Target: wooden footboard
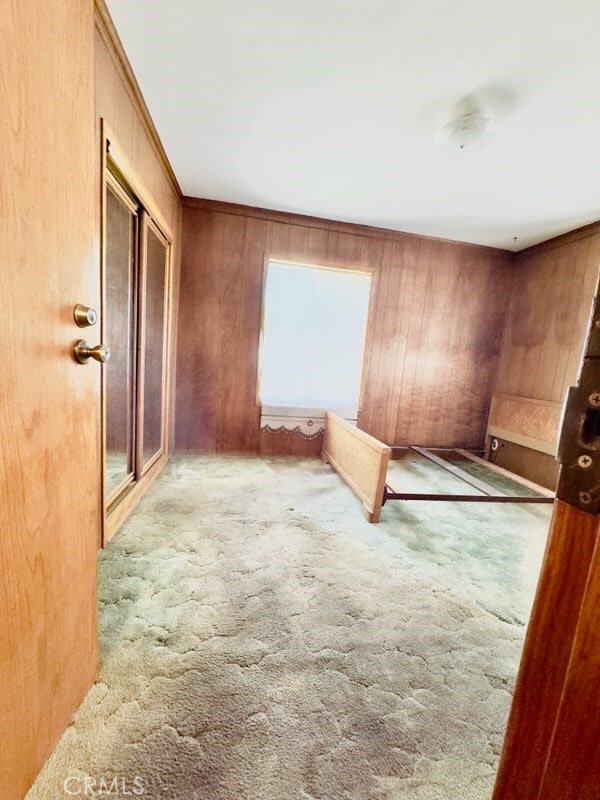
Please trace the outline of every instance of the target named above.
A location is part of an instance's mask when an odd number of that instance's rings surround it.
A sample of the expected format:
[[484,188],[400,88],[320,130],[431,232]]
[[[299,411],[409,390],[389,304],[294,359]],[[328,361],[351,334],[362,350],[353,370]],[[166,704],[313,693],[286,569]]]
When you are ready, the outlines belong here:
[[331,464],[362,501],[365,515],[370,522],[378,522],[383,501],[386,478],[391,448],[332,413],[328,412],[321,456],[324,461]]

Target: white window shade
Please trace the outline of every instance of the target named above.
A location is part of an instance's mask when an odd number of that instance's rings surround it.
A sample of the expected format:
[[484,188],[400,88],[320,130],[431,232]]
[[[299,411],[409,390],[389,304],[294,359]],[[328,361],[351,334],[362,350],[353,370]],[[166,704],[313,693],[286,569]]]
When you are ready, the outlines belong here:
[[263,329],[259,373],[259,395],[262,406],[290,407],[296,409],[337,409],[346,411],[347,415],[355,416],[358,405],[371,281],[370,273],[325,268],[269,261],[263,312]]

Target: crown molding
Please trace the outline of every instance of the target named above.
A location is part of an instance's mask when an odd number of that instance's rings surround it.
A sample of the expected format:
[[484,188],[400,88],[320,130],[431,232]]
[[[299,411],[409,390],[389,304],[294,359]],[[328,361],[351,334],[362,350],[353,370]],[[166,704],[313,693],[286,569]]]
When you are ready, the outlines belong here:
[[600,234],[600,220],[578,228],[577,228],[521,250],[515,253],[516,260],[529,257],[585,239],[595,236]]
[[411,239],[422,242],[426,241],[443,245],[454,246],[492,255],[512,258],[514,254],[510,251],[485,245],[442,238],[349,222],[343,222],[290,212],[280,211],[209,199],[183,195],[182,206],[212,213],[218,213],[259,219],[264,221],[324,230],[330,233],[346,234],[404,243]]
[[145,130],[154,149],[167,175],[173,189],[179,198],[183,196],[178,181],[170,163],[130,63],[104,0],[94,0],[95,18],[96,27],[108,48],[135,107],[138,112]]

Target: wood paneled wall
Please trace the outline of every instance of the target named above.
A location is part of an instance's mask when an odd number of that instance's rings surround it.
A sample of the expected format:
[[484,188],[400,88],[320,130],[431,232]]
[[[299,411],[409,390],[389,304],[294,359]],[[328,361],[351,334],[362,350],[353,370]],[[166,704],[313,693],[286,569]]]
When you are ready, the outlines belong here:
[[121,151],[134,171],[136,179],[144,186],[145,196],[152,200],[153,211],[158,211],[170,228],[174,237],[171,336],[171,361],[168,445],[168,451],[172,453],[174,442],[174,422],[175,406],[174,397],[179,276],[181,247],[181,194],[177,182],[163,150],[117,34],[102,0],[96,0],[94,55],[95,69],[95,102],[97,126],[97,152],[100,153],[100,119],[105,120]]
[[[513,291],[502,349],[496,393],[513,395],[561,403],[566,389],[576,381],[590,311],[600,264],[600,224],[594,224],[528,249],[518,254],[515,261]],[[497,463],[551,488],[555,486],[557,470],[553,457],[504,442],[498,454]]]
[[496,454],[492,454],[491,458],[494,462],[516,474],[524,477],[550,489],[555,490],[558,478],[559,464],[553,457],[547,454],[515,443],[499,440],[499,449]]
[[[177,389],[176,449],[189,452],[279,451],[273,434],[261,446],[256,385],[264,264],[269,257],[327,265],[368,268],[374,272],[363,375],[363,393],[358,425],[385,443],[418,443],[423,445],[482,447],[489,404],[496,376],[501,338],[510,292],[512,274],[510,254],[488,248],[190,198],[184,199]],[[295,452],[289,436],[282,436],[282,452]],[[310,451],[310,443],[300,444],[300,452]]]

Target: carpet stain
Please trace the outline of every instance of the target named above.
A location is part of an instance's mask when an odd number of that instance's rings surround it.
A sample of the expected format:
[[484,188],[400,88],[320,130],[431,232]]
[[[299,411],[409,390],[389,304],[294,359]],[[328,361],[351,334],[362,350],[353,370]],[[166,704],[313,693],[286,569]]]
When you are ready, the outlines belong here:
[[[542,507],[418,503],[385,505],[380,525],[368,525],[353,494],[329,468],[316,460],[290,458],[176,457],[99,558],[100,671],[97,680],[28,795],[28,800],[60,800],[88,778],[86,797],[107,797],[104,787],[117,777],[121,796],[187,800],[489,800],[523,639],[551,513]],[[393,466],[406,489],[448,490],[451,479],[417,460]]]

